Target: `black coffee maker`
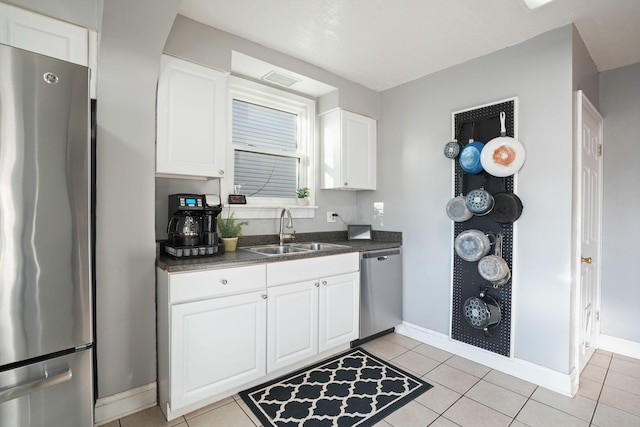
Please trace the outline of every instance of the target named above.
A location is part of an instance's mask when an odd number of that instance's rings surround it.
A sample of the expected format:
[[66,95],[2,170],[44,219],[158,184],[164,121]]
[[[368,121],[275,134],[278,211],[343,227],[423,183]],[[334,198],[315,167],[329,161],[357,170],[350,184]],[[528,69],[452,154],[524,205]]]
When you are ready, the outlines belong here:
[[173,194],[169,195],[168,206],[169,219],[167,227],[168,241],[161,245],[161,252],[177,257],[209,256],[224,253],[223,246],[218,244],[217,225],[217,217],[223,209],[219,195]]

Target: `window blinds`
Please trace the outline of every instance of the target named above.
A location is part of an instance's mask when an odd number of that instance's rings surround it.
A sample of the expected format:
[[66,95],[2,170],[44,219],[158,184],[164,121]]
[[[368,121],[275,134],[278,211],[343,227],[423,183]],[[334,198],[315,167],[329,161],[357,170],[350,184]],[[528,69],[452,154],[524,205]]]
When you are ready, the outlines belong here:
[[[297,188],[299,159],[297,153],[297,115],[290,113],[234,99],[232,106],[232,144],[241,145],[247,147],[243,149],[236,148],[234,152],[234,185],[240,185],[240,193],[248,196],[265,197],[283,197],[288,198],[295,197],[295,189]],[[252,151],[252,147],[281,151],[282,155],[268,154],[256,150]]]

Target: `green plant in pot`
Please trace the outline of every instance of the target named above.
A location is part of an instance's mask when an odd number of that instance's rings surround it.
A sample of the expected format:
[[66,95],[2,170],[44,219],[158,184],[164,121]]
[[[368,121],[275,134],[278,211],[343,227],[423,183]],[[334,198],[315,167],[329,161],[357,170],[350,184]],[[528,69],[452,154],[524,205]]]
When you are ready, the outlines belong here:
[[219,233],[220,231],[221,239],[225,248],[225,252],[232,252],[236,250],[238,237],[242,235],[242,228],[250,223],[247,221],[236,221],[232,212],[227,218],[219,218],[217,222]]
[[307,187],[304,187],[296,189],[297,200],[298,204],[303,205],[308,205],[308,198],[310,194],[310,189]]

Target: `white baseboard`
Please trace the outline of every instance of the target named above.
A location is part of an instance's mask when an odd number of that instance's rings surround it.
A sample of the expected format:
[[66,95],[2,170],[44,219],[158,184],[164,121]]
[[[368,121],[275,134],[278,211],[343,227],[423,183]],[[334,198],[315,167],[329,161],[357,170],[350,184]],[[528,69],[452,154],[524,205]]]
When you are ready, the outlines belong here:
[[154,406],[157,404],[157,384],[155,382],[143,386],[113,395],[98,399],[95,406],[95,426],[99,426]]
[[599,335],[599,348],[604,350],[623,355],[631,357],[640,359],[640,343],[615,337],[606,335]]
[[565,374],[519,359],[506,357],[462,342],[451,339],[446,335],[404,321],[402,324],[396,327],[395,331],[401,334],[489,367],[502,372],[568,396],[574,395],[577,390],[577,377],[576,373]]

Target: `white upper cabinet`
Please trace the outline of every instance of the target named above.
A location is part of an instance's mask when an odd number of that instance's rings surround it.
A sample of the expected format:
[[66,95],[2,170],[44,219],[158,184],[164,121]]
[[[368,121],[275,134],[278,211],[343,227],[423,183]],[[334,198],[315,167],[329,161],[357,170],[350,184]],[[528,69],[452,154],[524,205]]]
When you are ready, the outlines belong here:
[[343,110],[337,109],[321,115],[321,133],[322,155],[321,188],[326,189],[363,190],[376,190],[376,121],[371,118]]
[[85,66],[92,68],[91,85],[91,97],[95,99],[95,69],[97,54],[97,35],[95,31],[90,31],[86,28],[82,27],[2,3],[0,3],[0,43]]
[[161,175],[175,175],[205,177],[220,177],[224,176],[227,106],[227,73],[212,69],[170,56],[162,55],[158,86],[157,113],[156,174]]

